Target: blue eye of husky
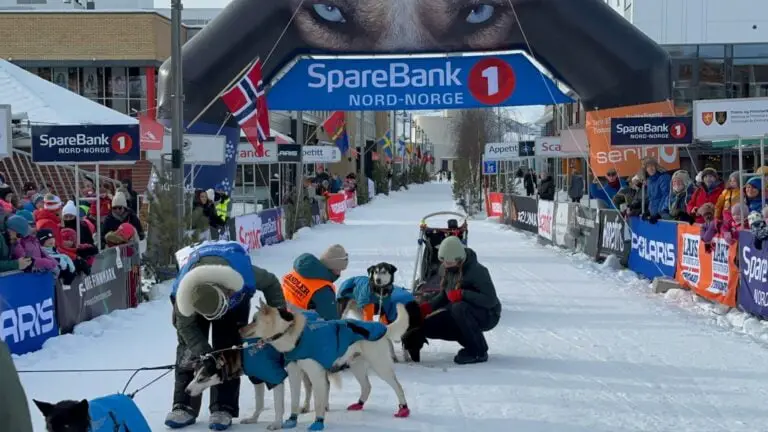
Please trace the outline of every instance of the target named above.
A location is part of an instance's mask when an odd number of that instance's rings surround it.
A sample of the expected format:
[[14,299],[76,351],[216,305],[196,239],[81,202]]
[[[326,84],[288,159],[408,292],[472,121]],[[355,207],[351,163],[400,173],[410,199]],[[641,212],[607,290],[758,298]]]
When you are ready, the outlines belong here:
[[320,4],[314,4],[312,7],[315,13],[321,18],[327,21],[335,23],[344,23],[347,21],[341,11],[338,7],[332,5],[324,4],[318,3]]
[[480,24],[485,22],[489,20],[493,17],[495,10],[494,6],[486,4],[482,4],[477,6],[473,8],[467,16],[466,19],[467,22],[473,24]]

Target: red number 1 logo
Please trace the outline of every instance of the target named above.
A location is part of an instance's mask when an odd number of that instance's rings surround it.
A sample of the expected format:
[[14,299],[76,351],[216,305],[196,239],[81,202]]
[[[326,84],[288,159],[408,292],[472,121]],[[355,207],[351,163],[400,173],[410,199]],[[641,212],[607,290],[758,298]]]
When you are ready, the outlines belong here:
[[516,77],[513,69],[508,63],[501,59],[496,57],[482,59],[475,64],[469,72],[468,85],[469,91],[476,100],[485,105],[499,105],[506,101],[514,92],[516,85]]

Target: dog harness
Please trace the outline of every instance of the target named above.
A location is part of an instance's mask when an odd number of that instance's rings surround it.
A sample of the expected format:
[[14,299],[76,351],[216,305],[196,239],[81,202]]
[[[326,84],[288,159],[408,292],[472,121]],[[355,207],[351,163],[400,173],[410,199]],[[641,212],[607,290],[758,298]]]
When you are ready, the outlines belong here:
[[229,302],[229,310],[235,307],[245,298],[253,295],[256,290],[256,282],[252,266],[250,257],[242,246],[235,242],[213,242],[211,243],[204,243],[191,252],[188,260],[180,270],[172,287],[171,298],[175,299],[176,293],[180,282],[187,273],[198,264],[201,258],[211,256],[219,257],[227,261],[230,267],[236,271],[243,277],[244,283],[242,289],[230,297]]
[[[341,285],[338,293],[337,298],[353,299],[363,311],[363,319],[366,321],[371,321],[376,312],[381,313],[382,317],[386,317],[386,322],[394,322],[397,318],[397,304],[405,304],[415,300],[414,296],[404,288],[394,285],[391,295],[381,299],[370,290],[370,279],[366,276],[356,276],[345,281]],[[381,301],[381,311],[376,311]]]
[[151,428],[135,403],[129,396],[122,394],[114,394],[89,401],[89,414],[91,418],[91,432],[151,432]]
[[331,369],[334,363],[343,356],[351,345],[361,340],[378,341],[386,335],[387,326],[377,322],[367,322],[358,320],[346,319],[342,320],[307,322],[305,327],[295,347],[292,351],[285,353],[285,361],[289,362],[306,359],[311,359],[316,361],[326,369]]

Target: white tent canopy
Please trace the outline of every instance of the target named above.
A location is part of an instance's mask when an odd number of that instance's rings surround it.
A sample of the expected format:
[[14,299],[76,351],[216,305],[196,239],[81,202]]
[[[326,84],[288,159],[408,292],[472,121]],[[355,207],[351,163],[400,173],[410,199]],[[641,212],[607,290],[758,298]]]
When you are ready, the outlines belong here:
[[0,59],[0,104],[10,104],[14,117],[23,116],[33,125],[111,125],[138,124],[138,120],[81,96],[35,75],[7,61]]

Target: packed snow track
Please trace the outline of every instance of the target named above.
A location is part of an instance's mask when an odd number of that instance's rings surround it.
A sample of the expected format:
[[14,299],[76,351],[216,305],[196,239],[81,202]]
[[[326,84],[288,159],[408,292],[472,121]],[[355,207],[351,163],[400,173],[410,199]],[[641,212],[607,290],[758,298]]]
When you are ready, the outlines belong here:
[[[768,382],[760,372],[768,360],[768,351],[747,338],[717,328],[704,319],[634,287],[581,258],[568,256],[552,247],[539,246],[532,237],[503,228],[493,221],[470,221],[469,243],[490,271],[503,304],[502,320],[487,336],[491,347],[489,363],[457,367],[451,362],[459,346],[434,340],[423,352],[421,365],[397,364],[397,372],[404,387],[413,415],[407,419],[393,419],[397,399],[385,383],[374,377],[374,390],[364,412],[347,412],[344,408],[358,399],[358,387],[352,375],[345,373],[343,390],[331,390],[331,410],[326,421],[328,431],[492,431],[613,432],[626,431],[673,432],[758,431],[768,428]],[[294,258],[301,252],[319,253],[331,243],[343,243],[350,255],[350,267],[341,278],[364,274],[367,266],[385,260],[399,267],[397,283],[405,285],[413,273],[420,216],[433,212],[454,209],[448,184],[427,184],[383,198],[349,213],[345,225],[326,225],[300,232],[299,239],[257,251],[252,262],[280,275],[288,271]],[[162,299],[129,311],[119,311],[79,326],[74,333],[49,340],[43,350],[15,359],[20,370],[112,368],[135,368],[173,363],[176,342],[169,301]],[[44,421],[30,401],[93,398],[122,390],[131,373],[26,373],[22,375],[37,431],[44,431]],[[163,419],[171,407],[173,379],[171,374],[136,395],[136,401],[154,430],[164,430]],[[254,407],[252,386],[244,380],[241,390],[241,417],[250,415]],[[273,413],[267,411],[258,425],[234,425],[233,430],[264,430]],[[184,430],[207,430],[207,396],[197,424]],[[146,372],[136,377],[129,391],[152,380],[158,372]],[[301,415],[299,428],[306,429],[313,415]],[[267,396],[267,407],[272,407],[271,395]]]

